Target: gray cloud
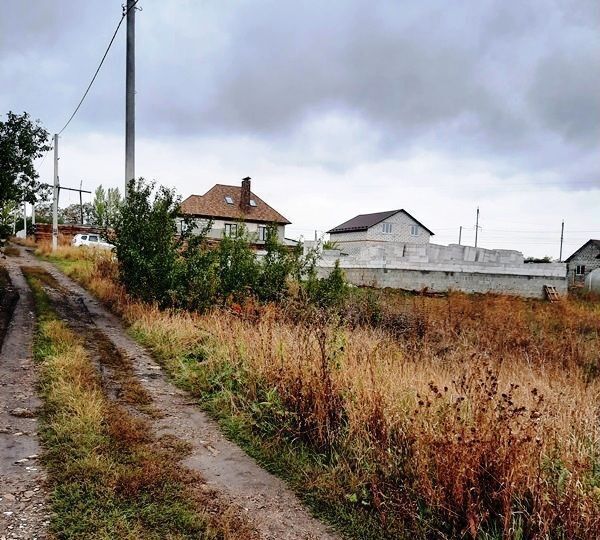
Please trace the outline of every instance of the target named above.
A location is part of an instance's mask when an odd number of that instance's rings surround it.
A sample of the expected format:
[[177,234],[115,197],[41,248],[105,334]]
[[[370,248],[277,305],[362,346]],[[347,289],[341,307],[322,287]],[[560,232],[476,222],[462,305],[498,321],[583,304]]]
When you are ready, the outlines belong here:
[[[306,126],[316,119],[330,115],[360,120],[373,159],[397,156],[416,146],[458,156],[472,156],[526,171],[547,170],[562,172],[566,186],[577,187],[598,178],[600,147],[600,107],[597,90],[600,85],[600,2],[579,0],[529,1],[474,0],[451,4],[436,0],[413,2],[350,0],[306,1],[299,3],[276,1],[204,2],[139,0],[144,9],[138,17],[138,134],[163,137],[230,135],[256,137],[276,145],[298,145],[298,140],[311,135]],[[121,1],[59,2],[4,0],[0,20],[0,101],[12,108],[26,108],[54,127],[68,116],[88,81],[119,16]],[[123,115],[123,34],[72,129],[121,131]],[[329,157],[316,153],[326,166],[342,167],[347,155]],[[298,150],[296,160],[312,159]]]

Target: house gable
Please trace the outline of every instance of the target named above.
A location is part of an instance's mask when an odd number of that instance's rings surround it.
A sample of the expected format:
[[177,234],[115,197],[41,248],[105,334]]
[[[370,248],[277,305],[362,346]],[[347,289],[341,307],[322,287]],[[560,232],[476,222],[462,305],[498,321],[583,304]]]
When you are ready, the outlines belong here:
[[403,209],[390,211],[359,215],[327,231],[330,234],[348,233],[357,232],[368,231],[373,227],[385,221],[392,219],[399,214],[403,214],[423,229],[430,235],[434,235],[434,233],[406,211]]
[[570,256],[564,261],[568,263],[578,258],[583,256],[587,258],[593,254],[600,255],[600,240],[590,239],[582,246],[578,249]]
[[382,221],[369,227],[366,233],[366,240],[377,242],[390,242],[410,244],[425,244],[430,242],[431,232],[419,222],[406,212],[402,211],[396,213]]
[[566,259],[569,278],[574,282],[581,281],[581,283],[590,272],[600,267],[600,240],[591,239]]

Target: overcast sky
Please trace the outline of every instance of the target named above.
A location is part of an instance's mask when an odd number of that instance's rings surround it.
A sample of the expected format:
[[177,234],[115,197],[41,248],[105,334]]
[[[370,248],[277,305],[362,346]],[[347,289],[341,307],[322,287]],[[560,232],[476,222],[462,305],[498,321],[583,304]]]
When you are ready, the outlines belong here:
[[[600,238],[600,2],[596,0],[464,0],[456,1],[346,0],[308,1],[140,0],[136,20],[137,58],[137,174],[174,188],[184,197],[205,192],[216,183],[238,184],[242,176],[252,176],[253,191],[293,222],[287,236],[314,236],[360,213],[404,208],[435,232],[434,243],[455,243],[462,224],[464,243],[473,243],[476,206],[481,208],[480,246],[519,249],[527,255],[558,255],[561,219],[565,219],[565,255],[591,237]],[[119,20],[122,0],[0,0],[0,113],[26,110],[52,133],[61,129],[82,95]],[[63,186],[122,186],[124,179],[124,90],[125,28],[124,24],[86,101],[60,140],[60,175]],[[43,179],[52,180],[51,154],[38,167]],[[76,202],[76,195],[65,195],[64,202]]]

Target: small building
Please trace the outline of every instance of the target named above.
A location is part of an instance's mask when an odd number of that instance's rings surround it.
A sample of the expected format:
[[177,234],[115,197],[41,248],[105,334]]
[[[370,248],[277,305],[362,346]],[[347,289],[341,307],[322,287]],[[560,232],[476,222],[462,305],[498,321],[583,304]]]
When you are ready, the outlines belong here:
[[368,245],[374,245],[384,243],[409,244],[428,244],[434,233],[405,210],[401,209],[375,213],[358,215],[351,219],[329,230],[330,240],[336,244],[342,251],[352,253]]
[[[249,233],[253,235],[256,245],[264,244],[268,227],[275,226],[279,240],[283,243],[287,243],[285,237],[285,226],[291,223],[284,216],[251,191],[251,180],[249,176],[242,180],[241,186],[236,186],[217,184],[203,195],[191,195],[183,201],[180,208],[183,215],[192,217],[196,225],[195,232],[200,232],[212,219],[212,225],[208,235],[209,238],[220,239],[227,235],[235,234],[239,225],[244,223]],[[180,228],[182,221],[180,220],[178,227]]]
[[600,267],[600,240],[590,239],[570,256],[565,261],[567,264],[567,272],[569,283],[574,284],[583,284],[587,275],[592,271]]

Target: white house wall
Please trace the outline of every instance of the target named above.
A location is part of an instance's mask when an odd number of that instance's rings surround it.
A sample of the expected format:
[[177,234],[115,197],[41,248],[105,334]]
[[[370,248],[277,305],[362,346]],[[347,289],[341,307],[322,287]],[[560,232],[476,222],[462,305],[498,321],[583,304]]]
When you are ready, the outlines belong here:
[[[385,220],[373,226],[368,229],[366,239],[371,241],[392,242],[398,242],[416,244],[424,244],[429,243],[431,235],[418,223],[403,212],[400,212]],[[392,233],[387,233],[383,232],[383,223],[390,223],[392,226]],[[411,228],[414,224],[418,227],[418,235],[411,235]]]
[[[239,222],[232,220],[228,220],[214,219],[212,226],[208,234],[208,238],[219,239],[223,238],[226,224],[239,224]],[[263,224],[249,222],[244,224],[249,233],[255,236],[258,243],[258,227]],[[193,232],[195,234],[199,234],[206,225],[209,220],[199,218],[194,220],[196,227]],[[285,235],[285,225],[277,225],[277,231],[278,239],[283,242]],[[181,229],[181,221],[179,221],[178,228],[179,232]]]

